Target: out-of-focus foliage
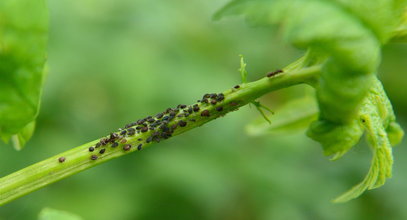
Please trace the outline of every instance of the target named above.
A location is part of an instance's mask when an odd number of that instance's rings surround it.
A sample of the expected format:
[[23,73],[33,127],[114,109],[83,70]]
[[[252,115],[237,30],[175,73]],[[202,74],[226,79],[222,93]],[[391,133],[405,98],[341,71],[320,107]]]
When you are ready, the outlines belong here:
[[[390,1],[386,0],[365,1],[361,0],[352,1],[286,0],[234,0],[216,14],[214,18],[219,18],[224,15],[237,14],[243,14],[255,24],[279,24],[287,40],[295,46],[309,50],[308,57],[322,62],[323,70],[316,89],[316,94],[319,106],[319,117],[308,129],[307,135],[322,144],[325,154],[334,155],[334,159],[338,159],[359,142],[364,130],[359,121],[360,104],[369,96],[368,92],[377,82],[375,75],[381,58],[380,49],[392,36],[395,29],[401,23],[403,11],[407,1],[399,0]],[[387,175],[380,175],[383,179],[377,180],[380,184],[375,184],[376,178],[368,175],[367,179],[372,178],[371,183],[376,186],[381,185],[385,177],[390,177],[392,162],[386,157],[375,157],[371,169],[378,170]],[[359,188],[357,187],[347,193],[337,201],[345,201],[359,195],[363,192],[362,188],[370,190],[369,184],[362,183]],[[387,140],[387,134],[385,129],[383,134]],[[383,91],[383,97],[387,98]],[[368,108],[375,108],[373,105]]]
[[[45,87],[36,133],[23,151],[15,152],[12,148],[0,147],[0,176],[5,175],[55,154],[95,139],[136,119],[159,112],[168,107],[183,103],[193,103],[205,93],[222,91],[240,82],[238,54],[245,54],[249,82],[264,76],[267,72],[281,68],[299,57],[301,53],[284,43],[267,28],[251,28],[238,18],[229,18],[219,22],[211,22],[211,15],[227,1],[147,0],[49,0],[50,17],[49,73]],[[306,220],[313,219],[336,220],[360,220],[407,219],[407,211],[404,207],[407,181],[407,143],[403,142],[400,147],[393,148],[395,157],[393,177],[384,187],[366,194],[346,204],[334,205],[329,200],[353,184],[366,173],[371,159],[363,145],[354,148],[338,163],[331,163],[322,156],[319,144],[300,134],[252,138],[245,135],[245,125],[260,115],[253,108],[246,107],[185,134],[163,142],[139,153],[135,153],[96,167],[71,177],[0,207],[0,220],[35,219],[45,206],[74,213],[85,219],[111,220],[192,219],[249,219],[258,220],[283,219]],[[407,47],[403,45],[389,45],[384,48],[383,63],[379,72],[399,119],[403,120],[407,114],[407,84],[405,80]],[[303,86],[272,93],[260,101],[276,112],[270,119],[277,116],[277,106],[304,93]]]
[[46,59],[47,29],[48,24],[47,17],[47,9],[45,4],[45,0],[2,0],[0,3],[0,138],[7,142],[11,138],[16,149],[21,149],[31,136],[34,130],[35,124],[34,120],[37,116],[44,75],[44,64]]
[[74,214],[64,211],[49,208],[45,208],[40,212],[38,220],[82,220],[82,218]]

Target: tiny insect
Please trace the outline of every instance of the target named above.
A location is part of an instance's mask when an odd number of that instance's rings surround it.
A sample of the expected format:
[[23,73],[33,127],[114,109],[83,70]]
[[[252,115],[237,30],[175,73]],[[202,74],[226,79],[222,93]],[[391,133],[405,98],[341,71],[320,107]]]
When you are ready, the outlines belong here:
[[137,150],[142,150],[142,144],[139,144],[137,148]]
[[185,127],[187,124],[188,123],[182,120],[181,119],[178,123],[180,127]]
[[107,149],[103,148],[98,152],[101,154],[105,153],[105,150]]
[[217,107],[216,110],[220,112],[221,111],[223,111],[223,107],[221,106]]
[[61,157],[57,159],[59,160],[58,161],[61,163],[62,163],[67,159],[65,157]]
[[238,85],[234,86],[235,89],[239,89],[240,87],[240,85]]
[[96,149],[93,147],[89,147],[88,151],[89,149],[89,152],[92,152]]
[[210,115],[210,114],[209,110],[205,110],[201,112],[201,116],[205,117],[209,117]]
[[99,158],[98,157],[97,155],[91,155],[91,160],[95,160]]
[[131,145],[129,144],[127,144],[123,146],[123,150],[128,151],[131,149]]
[[281,69],[277,70],[273,72],[268,73],[267,76],[267,77],[271,77],[283,72],[283,70],[279,70]]
[[111,146],[113,148],[117,147],[119,144],[117,142],[113,142]]

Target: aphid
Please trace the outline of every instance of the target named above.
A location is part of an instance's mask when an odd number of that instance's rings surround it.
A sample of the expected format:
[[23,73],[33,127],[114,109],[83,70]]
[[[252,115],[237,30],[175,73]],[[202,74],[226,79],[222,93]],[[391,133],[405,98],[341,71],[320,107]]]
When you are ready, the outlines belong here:
[[155,119],[151,118],[150,117],[147,121],[150,123],[156,122],[155,121]]
[[95,148],[97,148],[101,146],[101,143],[99,141],[97,144],[96,142]]
[[103,154],[104,153],[106,149],[104,148],[103,148],[98,152],[101,154]]
[[171,127],[172,130],[175,130],[178,126],[178,124],[173,124]]
[[235,89],[239,89],[240,87],[240,85],[238,85],[234,86]]
[[208,98],[207,100],[206,98],[201,101],[204,103],[208,103]]
[[158,113],[156,116],[157,119],[159,119],[163,117],[163,113]]
[[176,117],[179,117],[180,118],[185,116],[185,114],[183,113],[180,114]]
[[97,155],[91,155],[91,160],[95,160],[99,158],[98,157]]
[[184,117],[188,117],[190,114],[188,113],[183,114],[186,116]]
[[129,128],[127,131],[129,136],[131,136],[135,134],[136,130],[133,128]]
[[209,117],[210,115],[210,114],[209,110],[205,110],[201,112],[201,116],[205,117]]
[[141,138],[136,139],[139,141],[140,141],[144,140]]
[[89,147],[88,151],[89,149],[89,152],[92,152],[96,149],[93,147]]
[[169,115],[171,116],[169,117],[174,117],[176,114],[177,113],[173,111],[172,112],[171,111]]
[[152,137],[151,136],[146,139],[146,143],[150,143],[152,141]]
[[163,120],[168,120],[169,118],[169,116],[165,116],[164,115]]
[[223,93],[219,93],[217,98],[217,102],[218,100],[219,102],[224,100],[224,94]]
[[142,150],[142,144],[139,144],[137,148],[137,150]]
[[188,123],[182,120],[181,119],[178,123],[180,127],[185,127],[187,124]]
[[127,139],[123,139],[119,142],[123,144],[127,142]]
[[212,99],[211,102],[212,105],[216,105],[217,103],[218,102],[214,99]]
[[120,136],[116,133],[111,133],[110,136],[110,140],[114,140],[118,138]]
[[188,113],[191,114],[193,111],[192,107],[189,107],[188,109]]
[[223,111],[223,107],[221,106],[217,107],[216,110],[220,112],[221,111]]
[[210,97],[210,94],[204,94],[203,99],[206,99]]
[[277,70],[273,72],[268,73],[267,76],[267,77],[271,77],[283,72],[283,70],[279,70],[281,69]]
[[113,148],[117,147],[119,144],[117,142],[113,142],[111,146]]
[[215,99],[217,98],[217,94],[213,93],[211,95],[210,93],[210,98]]
[[183,104],[179,106],[181,107],[179,108],[183,109],[187,107],[188,106]]
[[198,105],[196,103],[193,107],[193,111],[196,112],[198,112],[200,109]]
[[193,118],[188,120],[191,120],[189,121],[196,122],[196,119]]
[[67,159],[65,157],[61,157],[57,159],[59,160],[58,161],[61,163],[62,163]]
[[148,131],[148,127],[142,127],[141,130],[141,132],[147,132]]
[[127,130],[124,130],[120,132],[120,135],[125,135],[127,132]]
[[131,149],[131,145],[129,144],[127,144],[123,146],[123,150],[128,151]]

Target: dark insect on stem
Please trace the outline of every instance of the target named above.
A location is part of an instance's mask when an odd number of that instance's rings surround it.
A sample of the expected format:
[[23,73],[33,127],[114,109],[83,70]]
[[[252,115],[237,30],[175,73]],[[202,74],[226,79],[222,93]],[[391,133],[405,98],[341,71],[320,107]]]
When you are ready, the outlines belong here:
[[95,148],[97,148],[101,146],[101,143],[99,141],[97,144],[96,142]]
[[163,113],[158,113],[156,116],[157,119],[159,119],[163,117]]
[[185,127],[187,124],[188,123],[182,120],[181,119],[178,123],[180,127]]
[[65,157],[61,157],[57,159],[59,160],[58,161],[61,163],[62,163],[67,159]]
[[221,106],[217,107],[216,110],[220,112],[221,111],[223,111],[223,107]]
[[235,89],[239,89],[240,87],[240,85],[238,85],[234,86]]
[[119,144],[117,142],[113,142],[111,146],[113,148],[117,147]]
[[98,152],[101,154],[105,153],[105,150],[107,149],[103,148]]
[[216,99],[212,99],[211,102],[212,105],[216,105],[217,103]]
[[137,148],[137,150],[140,150],[138,151],[142,150],[142,144],[139,144]]
[[89,152],[92,152],[96,149],[93,147],[89,147],[88,151],[89,149]]
[[91,160],[97,160],[98,158],[98,156],[96,155],[91,155]]
[[198,112],[200,109],[198,105],[196,103],[193,107],[193,111],[196,112]]
[[148,131],[148,127],[143,127],[139,130],[141,130],[141,132],[147,132]]
[[120,135],[125,135],[127,132],[127,130],[124,130],[120,132]]
[[280,69],[278,70],[277,70],[273,72],[268,73],[267,76],[268,77],[272,77],[278,74],[283,72],[284,71]]
[[210,114],[209,110],[205,110],[201,112],[201,116],[205,117],[209,117],[210,115]]
[[127,144],[123,146],[123,150],[128,151],[131,149],[131,145],[129,144]]

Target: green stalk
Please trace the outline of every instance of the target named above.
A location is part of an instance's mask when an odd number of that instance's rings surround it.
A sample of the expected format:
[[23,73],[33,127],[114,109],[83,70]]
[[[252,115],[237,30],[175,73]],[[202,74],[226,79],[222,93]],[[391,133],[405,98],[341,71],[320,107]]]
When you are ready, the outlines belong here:
[[[77,147],[49,158],[13,173],[0,179],[0,205],[3,205],[11,201],[45,186],[79,172],[110,160],[138,150],[137,147],[141,142],[144,148],[156,142],[146,143],[146,139],[151,136],[154,131],[148,131],[148,132],[136,134],[130,137],[126,137],[127,143],[122,143],[117,147],[113,148],[109,145],[105,146],[106,151],[103,155],[98,152],[100,148],[96,148],[94,152],[89,152],[89,147],[93,146],[100,141],[98,140],[93,141]],[[183,127],[178,126],[175,130],[172,136],[178,135],[192,129],[200,126],[208,122],[235,110],[255,100],[265,94],[279,89],[303,83],[314,83],[320,72],[320,66],[301,68],[306,59],[302,58],[285,69],[284,72],[271,77],[265,77],[259,80],[248,83],[242,83],[238,89],[234,88],[227,90],[223,92],[225,99],[219,102],[215,105],[202,103],[198,103],[201,111],[192,113],[187,119],[175,117],[169,125],[177,123],[181,120],[187,121],[187,125]],[[122,148],[126,144],[132,144],[131,150],[126,151]],[[208,110],[211,116],[201,116],[202,110]],[[91,160],[91,155],[97,155],[99,159]],[[59,157],[65,157],[65,162],[59,162]],[[220,112],[217,108],[221,106],[223,108]]]

